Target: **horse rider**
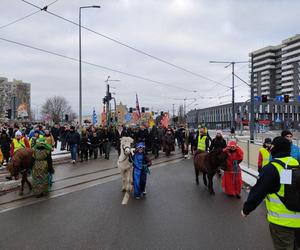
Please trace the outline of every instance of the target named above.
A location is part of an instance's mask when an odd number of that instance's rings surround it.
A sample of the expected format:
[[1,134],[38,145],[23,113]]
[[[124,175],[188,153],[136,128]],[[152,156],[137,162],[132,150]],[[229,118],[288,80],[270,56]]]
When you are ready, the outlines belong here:
[[[300,212],[290,210],[286,206],[287,202],[295,202],[296,200],[294,194],[297,195],[297,192],[290,193],[287,188],[287,186],[293,186],[292,175],[291,173],[289,178],[286,168],[292,168],[299,172],[299,162],[290,156],[291,146],[289,140],[283,137],[275,137],[272,142],[273,146],[271,150],[272,160],[265,166],[261,169],[260,177],[250,191],[247,201],[245,202],[241,213],[243,217],[247,216],[264,200],[266,201],[267,217],[269,224],[269,228],[275,249],[300,249]],[[290,183],[283,179],[290,179]]]
[[263,147],[259,149],[258,162],[258,172],[260,173],[263,167],[267,165],[269,163],[270,159],[270,153],[272,145],[272,141],[271,138],[265,138],[263,145]]
[[10,153],[11,157],[12,157],[14,153],[18,150],[22,148],[30,148],[29,142],[27,138],[24,136],[22,136],[22,132],[18,130],[15,134],[15,138],[13,139],[11,144]]
[[[11,143],[10,150],[10,156],[12,157],[15,153],[16,152],[20,149],[25,148],[30,148],[30,145],[28,139],[24,136],[22,136],[22,132],[18,130],[15,134],[15,139],[14,137]],[[12,180],[12,176],[6,176],[6,179],[11,180]]]

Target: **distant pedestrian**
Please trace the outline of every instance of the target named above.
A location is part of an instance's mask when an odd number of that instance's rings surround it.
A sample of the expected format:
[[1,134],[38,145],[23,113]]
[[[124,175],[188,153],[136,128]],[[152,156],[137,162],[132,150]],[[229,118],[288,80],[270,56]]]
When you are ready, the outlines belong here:
[[258,172],[260,173],[263,167],[267,165],[269,163],[270,159],[270,153],[272,145],[272,140],[269,138],[265,138],[263,145],[263,147],[259,149],[258,162]]
[[292,157],[300,162],[300,153],[299,149],[297,145],[293,144],[293,136],[292,132],[288,130],[284,130],[283,132],[282,130],[281,136],[285,138],[290,141],[291,145],[291,151],[290,153]]
[[68,134],[66,138],[66,140],[70,148],[72,163],[75,164],[76,162],[77,152],[78,146],[80,142],[80,136],[78,132],[76,131],[74,126],[71,126],[70,128],[70,132]]

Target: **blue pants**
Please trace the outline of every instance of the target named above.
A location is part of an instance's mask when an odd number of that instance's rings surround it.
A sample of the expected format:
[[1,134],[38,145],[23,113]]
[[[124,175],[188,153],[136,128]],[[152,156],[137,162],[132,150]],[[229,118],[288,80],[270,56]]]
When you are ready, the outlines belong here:
[[71,158],[72,160],[76,160],[77,150],[77,144],[73,144],[71,145],[70,146]]
[[134,167],[133,173],[134,191],[134,196],[137,197],[141,197],[142,192],[146,191],[145,190],[146,183],[147,179],[147,173],[145,171],[135,168]]

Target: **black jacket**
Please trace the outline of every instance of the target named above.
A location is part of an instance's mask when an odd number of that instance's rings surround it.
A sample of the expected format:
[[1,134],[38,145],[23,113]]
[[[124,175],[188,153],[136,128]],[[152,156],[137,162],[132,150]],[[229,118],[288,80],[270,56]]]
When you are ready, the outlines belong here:
[[66,139],[69,145],[73,145],[81,143],[80,142],[80,136],[78,132],[74,131],[70,131],[67,135]]
[[210,151],[217,149],[222,149],[226,148],[226,141],[222,138],[214,138],[211,143],[210,147],[209,148]]

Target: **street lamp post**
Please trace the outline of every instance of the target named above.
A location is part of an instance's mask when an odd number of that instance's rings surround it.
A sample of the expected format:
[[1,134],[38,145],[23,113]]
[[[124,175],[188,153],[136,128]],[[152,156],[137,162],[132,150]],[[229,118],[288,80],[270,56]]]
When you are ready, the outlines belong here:
[[100,8],[100,6],[94,5],[90,6],[84,6],[79,8],[79,122],[80,128],[82,125],[82,70],[81,53],[81,9],[88,8]]

